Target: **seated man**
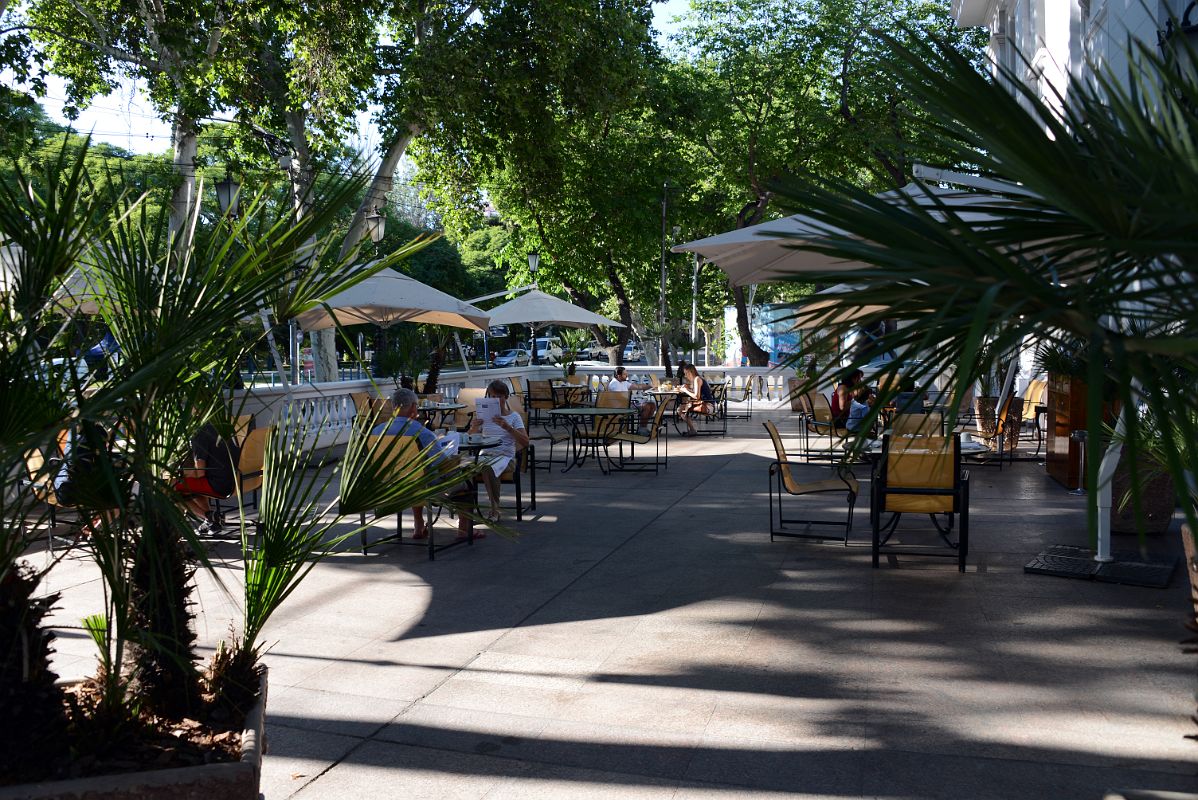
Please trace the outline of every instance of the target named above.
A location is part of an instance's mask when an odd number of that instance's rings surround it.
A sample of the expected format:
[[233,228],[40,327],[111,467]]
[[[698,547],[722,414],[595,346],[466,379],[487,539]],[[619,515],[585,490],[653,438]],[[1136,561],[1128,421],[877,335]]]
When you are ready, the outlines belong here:
[[210,499],[221,499],[230,497],[235,490],[237,465],[240,457],[240,450],[235,443],[221,437],[213,424],[207,423],[197,433],[192,442],[193,466],[184,468],[182,477],[175,487],[182,497],[184,504],[195,516],[204,521],[197,533],[220,531],[221,523],[219,516],[210,512]]
[[[607,391],[624,392],[643,391],[653,387],[649,384],[634,384],[629,380],[625,367],[620,366],[615,369],[613,378],[607,383]],[[638,408],[639,424],[643,434],[646,429],[656,410],[656,404],[651,401],[638,402],[635,398],[632,402],[633,406]]]
[[[375,435],[402,435],[415,437],[422,451],[430,449],[434,464],[441,465],[446,463],[450,457],[443,453],[443,442],[418,420],[419,398],[411,388],[400,388],[393,394],[392,403],[396,411],[396,417],[388,423],[379,424],[371,432]],[[422,506],[413,506],[412,510],[414,521],[413,539],[424,539],[428,537]],[[469,536],[474,523],[466,514],[458,514],[459,539]],[[476,533],[474,538],[483,538],[483,533]]]

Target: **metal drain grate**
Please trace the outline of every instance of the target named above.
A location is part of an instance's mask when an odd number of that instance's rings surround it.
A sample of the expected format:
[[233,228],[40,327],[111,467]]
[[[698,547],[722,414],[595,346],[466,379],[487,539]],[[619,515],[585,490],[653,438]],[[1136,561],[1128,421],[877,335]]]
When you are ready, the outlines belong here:
[[1049,550],[1038,555],[1025,565],[1023,572],[1033,574],[1042,574],[1063,577],[1089,579],[1093,577],[1099,564],[1093,560],[1074,556],[1066,556],[1054,554]]
[[1053,545],[1025,564],[1024,573],[1048,575],[1158,588],[1166,588],[1179,559],[1173,556],[1150,555],[1146,556],[1130,551],[1113,552],[1114,562],[1102,563],[1093,561],[1094,551],[1082,547],[1063,545]]

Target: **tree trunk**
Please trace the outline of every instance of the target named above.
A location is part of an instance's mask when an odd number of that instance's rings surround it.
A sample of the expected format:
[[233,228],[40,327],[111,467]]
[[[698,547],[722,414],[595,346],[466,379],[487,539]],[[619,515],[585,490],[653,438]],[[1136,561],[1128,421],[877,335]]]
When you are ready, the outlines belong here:
[[[752,335],[748,310],[743,287],[733,285],[730,278],[729,283],[732,290],[736,309],[737,327],[744,353],[748,358],[749,366],[768,367],[769,355],[755,341]],[[737,229],[744,228],[757,223],[763,218],[770,198],[769,193],[759,193],[754,201],[746,204],[737,215]],[[739,365],[739,359],[735,359],[735,365]]]
[[[419,128],[412,124],[407,132],[390,143],[377,169],[362,203],[356,211],[340,250],[340,258],[346,258],[361,241],[365,233],[365,219],[374,209],[385,205],[387,193],[391,190],[399,162],[413,138],[419,133]],[[339,377],[336,350],[337,331],[334,327],[316,332],[313,338],[313,352],[316,381],[336,381]]]
[[177,253],[182,248],[189,237],[188,226],[192,217],[196,201],[196,160],[198,149],[197,132],[195,122],[184,114],[177,112],[172,126],[173,165],[178,181],[172,193],[169,221],[169,233]]
[[[619,320],[625,327],[620,329],[614,346],[609,344],[605,335],[599,342],[608,349],[609,363],[615,366],[623,365],[623,353],[629,338],[633,323],[631,305],[626,288],[617,270],[612,254],[609,249],[605,254],[605,272],[617,302]],[[601,335],[596,327],[597,335]]]
[[748,357],[750,366],[763,367],[768,366],[769,354],[756,343],[752,335],[747,305],[743,287],[737,286],[731,286],[736,308],[737,326],[744,354]]

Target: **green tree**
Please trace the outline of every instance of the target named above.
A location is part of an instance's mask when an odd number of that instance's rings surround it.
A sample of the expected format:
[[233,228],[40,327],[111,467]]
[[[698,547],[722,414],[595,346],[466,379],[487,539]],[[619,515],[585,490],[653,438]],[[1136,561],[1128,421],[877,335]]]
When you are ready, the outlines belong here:
[[[912,135],[917,112],[897,78],[879,65],[879,28],[909,30],[916,38],[931,30],[952,30],[946,4],[924,0],[861,0],[852,4],[831,0],[694,0],[674,41],[680,57],[691,70],[699,103],[690,132],[691,159],[704,165],[706,204],[719,210],[711,221],[718,230],[751,226],[776,215],[774,185],[782,176],[799,173],[840,176],[865,187],[902,186],[925,143]],[[744,287],[731,286],[741,341],[752,365],[765,366],[769,356],[751,339]],[[953,46],[977,53],[976,33],[954,33]]]
[[[1198,205],[1198,84],[1191,70],[1178,70],[1146,44],[1135,47],[1126,77],[1098,69],[1092,78],[1070,81],[1067,104],[1041,99],[1011,73],[983,75],[948,41],[926,44],[893,43],[888,68],[906,76],[915,101],[929,109],[922,134],[936,139],[949,165],[967,162],[993,180],[993,200],[972,206],[969,215],[907,203],[879,204],[865,191],[842,179],[804,179],[789,187],[789,197],[826,225],[846,232],[795,246],[869,265],[849,273],[810,274],[810,279],[852,281],[855,289],[840,300],[845,311],[858,312],[872,304],[886,309],[856,315],[861,322],[827,325],[834,336],[850,326],[892,317],[904,323],[879,339],[878,351],[919,352],[919,361],[892,362],[885,373],[921,380],[947,374],[957,398],[1024,339],[1083,342],[1091,443],[1111,441],[1102,428],[1103,402],[1117,402],[1121,409],[1117,441],[1127,441],[1133,453],[1150,448],[1174,478],[1189,524],[1198,522],[1195,476],[1198,472],[1198,315],[1193,268],[1198,259],[1191,209]],[[1116,466],[1110,458],[1087,459],[1091,525],[1096,525],[1098,498]]]
[[196,161],[200,121],[212,114],[218,102],[215,78],[233,16],[244,8],[214,0],[167,0],[151,3],[124,0],[30,0],[28,30],[44,49],[55,73],[67,80],[68,112],[112,91],[123,80],[143,81],[156,108],[172,125],[172,159],[176,178],[171,199],[170,234],[176,242],[197,204]]
[[[599,7],[577,0],[531,6],[499,0],[485,3],[457,2],[429,5],[381,2],[347,7],[338,3],[270,4],[244,16],[233,65],[224,76],[227,101],[239,109],[239,117],[288,164],[297,198],[303,198],[305,183],[358,114],[373,103],[381,133],[372,180],[348,226],[342,248],[352,249],[364,234],[366,216],[386,206],[400,160],[413,142],[430,132],[450,138],[482,132],[531,154],[539,151],[547,105],[583,110],[628,85],[630,56],[647,42],[648,0],[617,0]],[[331,352],[331,339],[317,349]]]

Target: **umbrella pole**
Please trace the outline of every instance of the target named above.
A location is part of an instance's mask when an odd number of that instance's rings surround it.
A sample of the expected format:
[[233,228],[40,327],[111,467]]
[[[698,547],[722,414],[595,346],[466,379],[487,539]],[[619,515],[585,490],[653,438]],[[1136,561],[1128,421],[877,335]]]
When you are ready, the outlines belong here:
[[467,375],[470,376],[471,370],[459,334],[455,329],[454,334],[454,339],[465,370]]
[[290,402],[292,395],[292,388],[285,371],[283,368],[283,363],[272,335],[272,330],[267,313],[265,309],[260,309],[260,318],[265,332],[269,350],[282,383],[286,397]]

